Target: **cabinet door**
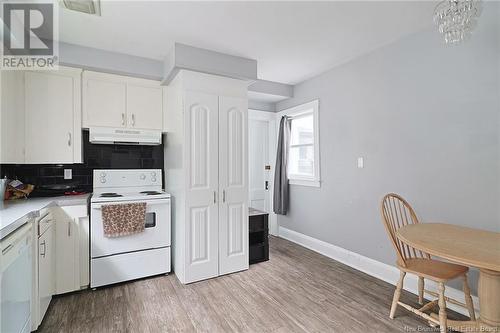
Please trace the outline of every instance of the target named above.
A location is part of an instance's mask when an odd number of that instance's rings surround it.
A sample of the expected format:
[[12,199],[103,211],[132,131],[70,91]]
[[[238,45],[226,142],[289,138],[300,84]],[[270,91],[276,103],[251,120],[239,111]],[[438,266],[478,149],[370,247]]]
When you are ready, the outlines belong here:
[[45,314],[55,290],[54,275],[55,262],[54,251],[55,250],[53,232],[53,227],[51,226],[39,237],[38,242],[38,289],[39,311],[38,323],[40,323]]
[[76,134],[74,129],[76,110],[76,103],[79,103],[79,92],[75,91],[80,88],[78,76],[64,75],[62,71],[55,72],[25,72],[25,139],[26,163],[36,164],[49,163],[74,163],[74,150],[76,135],[81,135],[80,128],[75,129],[79,132]]
[[21,71],[2,71],[1,76],[1,96],[0,100],[1,104],[0,121],[0,163],[20,164],[24,164],[25,160],[24,154],[25,128],[24,95],[24,73]]
[[66,215],[62,209],[58,207],[56,207],[57,213],[53,215],[56,217],[55,224],[56,246],[58,250],[56,254],[56,260],[57,264],[55,278],[55,294],[60,294],[78,290],[80,289],[79,278],[79,246],[78,221]]
[[91,73],[83,73],[83,123],[84,127],[98,126],[107,127],[124,127],[127,125],[126,112],[126,81],[117,77],[100,73]]
[[219,209],[219,275],[247,269],[249,264],[248,257],[248,170],[248,148],[247,135],[248,107],[246,99],[226,97],[219,97],[219,182],[221,198]]
[[161,130],[163,125],[163,120],[162,107],[163,101],[162,90],[158,82],[158,87],[155,87],[143,85],[129,84],[127,86],[127,105],[128,127],[140,129],[152,129]]
[[187,283],[218,276],[218,201],[217,197],[218,185],[218,101],[217,96],[199,93],[187,92],[184,99],[185,115],[185,156],[187,191],[186,195],[185,256],[186,263],[185,272],[185,283]]

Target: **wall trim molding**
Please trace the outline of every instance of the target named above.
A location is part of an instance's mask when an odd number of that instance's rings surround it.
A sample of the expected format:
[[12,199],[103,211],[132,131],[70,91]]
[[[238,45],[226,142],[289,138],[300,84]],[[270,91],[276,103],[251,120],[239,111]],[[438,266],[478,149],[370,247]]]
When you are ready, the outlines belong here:
[[[279,226],[279,237],[290,241],[342,263],[367,274],[391,284],[396,285],[399,275],[399,271],[396,266],[389,265],[354,252],[289,229]],[[418,279],[415,275],[406,274],[404,289],[416,295],[418,292]],[[447,286],[446,289],[446,296],[462,301],[464,300],[463,292],[457,289]],[[462,314],[468,316],[467,310],[454,304],[448,303],[446,307]],[[426,279],[426,289],[437,292],[437,284]],[[472,296],[476,313],[476,317],[479,317],[479,301],[477,296]]]

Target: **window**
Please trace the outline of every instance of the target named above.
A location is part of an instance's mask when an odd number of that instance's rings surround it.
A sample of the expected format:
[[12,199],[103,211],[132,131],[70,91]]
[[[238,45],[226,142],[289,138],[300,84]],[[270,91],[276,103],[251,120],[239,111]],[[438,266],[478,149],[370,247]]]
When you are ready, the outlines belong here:
[[286,115],[290,117],[291,127],[291,133],[289,150],[288,171],[288,177],[291,185],[320,186],[319,157],[318,109],[319,101],[315,100],[280,112],[280,116]]

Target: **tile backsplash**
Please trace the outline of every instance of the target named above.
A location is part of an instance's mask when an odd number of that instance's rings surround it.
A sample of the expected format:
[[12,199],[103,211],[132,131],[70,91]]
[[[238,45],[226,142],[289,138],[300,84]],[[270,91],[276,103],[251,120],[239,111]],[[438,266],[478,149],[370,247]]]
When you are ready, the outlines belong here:
[[[163,169],[164,165],[164,155],[163,144],[158,146],[132,145],[94,144],[89,143],[89,132],[85,130],[82,132],[83,152],[83,163],[79,164],[0,164],[0,178],[6,176],[10,179],[18,179],[25,183],[35,184],[35,189],[31,196],[38,196],[47,195],[46,191],[41,191],[42,185],[69,184],[74,184],[78,191],[92,192],[92,177],[94,169],[131,169],[150,168]],[[64,180],[64,169],[72,169],[72,180]]]

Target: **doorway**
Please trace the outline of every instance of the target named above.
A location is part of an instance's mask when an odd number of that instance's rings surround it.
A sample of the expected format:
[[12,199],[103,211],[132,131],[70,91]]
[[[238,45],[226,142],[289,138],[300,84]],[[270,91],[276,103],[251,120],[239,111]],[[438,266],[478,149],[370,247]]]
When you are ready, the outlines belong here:
[[254,110],[249,110],[249,206],[269,213],[269,233],[278,236],[278,231],[277,218],[276,214],[272,213],[272,200],[274,171],[276,142],[276,114],[269,112]]

